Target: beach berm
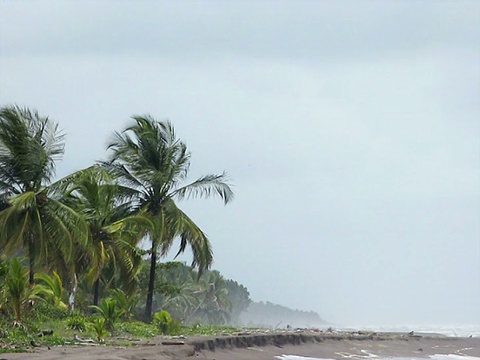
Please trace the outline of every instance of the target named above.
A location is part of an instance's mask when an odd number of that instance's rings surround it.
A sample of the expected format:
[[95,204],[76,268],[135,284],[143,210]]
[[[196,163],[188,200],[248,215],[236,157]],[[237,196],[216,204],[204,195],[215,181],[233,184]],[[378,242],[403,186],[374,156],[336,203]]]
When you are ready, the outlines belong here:
[[283,355],[291,355],[335,359],[387,358],[398,357],[420,358],[438,354],[450,354],[462,356],[480,356],[480,338],[463,338],[447,337],[433,334],[425,335],[390,333],[338,332],[334,333],[317,331],[303,330],[295,332],[265,332],[243,333],[226,336],[193,336],[180,340],[170,337],[158,336],[147,341],[120,346],[111,345],[107,346],[81,344],[48,348],[39,346],[31,349],[29,353],[0,354],[0,360],[81,360],[85,359],[98,360],[172,360],[194,359],[217,360],[272,360]]

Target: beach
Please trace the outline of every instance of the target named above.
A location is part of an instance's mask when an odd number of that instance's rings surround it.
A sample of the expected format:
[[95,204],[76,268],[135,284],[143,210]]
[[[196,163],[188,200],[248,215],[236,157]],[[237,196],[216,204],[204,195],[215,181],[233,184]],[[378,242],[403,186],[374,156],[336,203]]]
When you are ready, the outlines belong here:
[[304,331],[298,332],[240,334],[232,336],[199,336],[183,339],[159,336],[144,342],[136,344],[103,346],[88,344],[80,344],[47,348],[42,346],[32,348],[30,353],[12,353],[0,354],[0,360],[81,360],[85,359],[100,360],[175,360],[194,359],[217,360],[287,360],[295,358],[290,356],[333,359],[400,358],[425,358],[435,355],[453,355],[465,357],[480,357],[480,338],[476,337],[471,338],[449,337],[437,335],[392,334],[364,333],[328,333]]

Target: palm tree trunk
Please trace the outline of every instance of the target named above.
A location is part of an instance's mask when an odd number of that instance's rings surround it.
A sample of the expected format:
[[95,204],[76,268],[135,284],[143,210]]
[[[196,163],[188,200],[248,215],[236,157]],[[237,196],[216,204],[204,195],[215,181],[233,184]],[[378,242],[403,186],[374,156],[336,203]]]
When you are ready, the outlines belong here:
[[97,306],[99,301],[99,291],[100,277],[98,277],[95,282],[94,285],[94,290],[93,305]]
[[78,281],[76,273],[73,274],[73,279],[72,283],[71,288],[69,299],[69,305],[70,311],[74,312],[75,308],[76,295],[78,288]]
[[156,241],[152,239],[151,258],[149,281],[146,303],[145,312],[145,320],[150,321],[152,317],[152,309],[153,299],[154,287],[156,267],[157,256],[156,245]]
[[32,285],[34,284],[34,261],[35,253],[33,244],[32,240],[30,240],[28,248],[29,254],[29,284]]

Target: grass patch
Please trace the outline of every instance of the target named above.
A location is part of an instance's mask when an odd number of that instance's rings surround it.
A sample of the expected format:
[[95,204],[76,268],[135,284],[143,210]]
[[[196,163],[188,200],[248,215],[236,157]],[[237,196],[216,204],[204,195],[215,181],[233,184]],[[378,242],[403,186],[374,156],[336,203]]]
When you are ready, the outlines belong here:
[[198,324],[192,326],[186,327],[182,327],[180,331],[183,335],[209,335],[213,336],[225,334],[232,334],[240,332],[242,330],[236,327],[225,326],[213,325],[204,325]]
[[[73,345],[74,333],[83,338],[98,339],[98,335],[94,327],[94,321],[101,318],[97,316],[85,316],[74,314],[57,319],[32,319],[14,327],[12,319],[0,319],[0,353],[27,352],[32,350],[32,341],[36,345],[44,347],[51,346]],[[161,334],[161,330],[156,323],[149,324],[139,321],[119,321],[116,325],[116,330],[112,333],[108,331],[103,339],[107,345],[116,345],[121,344],[128,346],[134,341],[148,339]],[[239,333],[242,329],[228,326],[202,325],[198,324],[191,326],[180,326],[174,334],[189,336],[199,335],[218,336]],[[54,333],[41,336],[36,335],[46,331]]]

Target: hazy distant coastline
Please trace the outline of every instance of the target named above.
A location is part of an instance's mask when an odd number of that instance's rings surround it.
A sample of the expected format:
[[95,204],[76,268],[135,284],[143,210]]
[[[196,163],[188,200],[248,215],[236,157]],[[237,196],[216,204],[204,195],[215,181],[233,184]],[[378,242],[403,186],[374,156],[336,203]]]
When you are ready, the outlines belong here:
[[249,327],[276,328],[314,328],[323,327],[329,325],[328,322],[321,318],[319,314],[313,311],[294,310],[287,307],[266,301],[267,302],[254,302],[250,303],[247,309],[240,314],[241,325]]

